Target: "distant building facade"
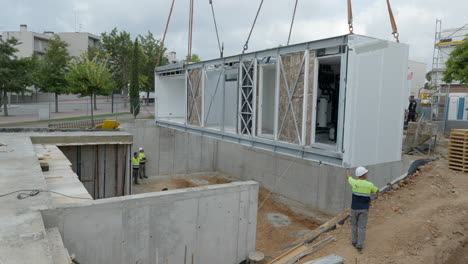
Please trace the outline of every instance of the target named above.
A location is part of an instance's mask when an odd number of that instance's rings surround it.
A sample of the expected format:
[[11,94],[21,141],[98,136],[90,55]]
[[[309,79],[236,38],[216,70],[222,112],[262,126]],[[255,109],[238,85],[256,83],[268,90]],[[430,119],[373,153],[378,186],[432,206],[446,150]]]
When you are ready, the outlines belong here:
[[[84,32],[71,32],[55,33],[51,31],[47,31],[43,33],[39,33],[31,31],[28,31],[27,25],[22,24],[19,31],[6,31],[2,33],[1,38],[5,40],[13,38],[17,39],[20,43],[16,47],[18,50],[16,54],[19,57],[31,57],[35,52],[40,58],[44,56],[50,40],[58,36],[69,45],[67,48],[71,56],[80,57],[85,52],[87,52],[89,47],[99,45],[100,41],[99,36]],[[35,94],[35,99],[32,96],[22,97],[20,101],[17,94],[16,102],[22,103],[37,102],[44,102],[50,99],[48,95],[40,92],[34,87],[30,87],[30,91]],[[61,100],[67,97],[67,100],[79,99],[77,95],[60,95]]]
[[408,86],[410,90],[410,95],[415,96],[415,98],[420,98],[420,90],[425,87],[424,86],[426,81],[425,76],[427,71],[426,68],[426,63],[419,62],[411,60],[409,60],[408,63],[408,74],[407,78],[408,82]]
[[22,24],[24,25],[20,25],[20,31],[7,31],[2,33],[2,39],[7,40],[7,39],[16,38],[20,43],[16,48],[18,49],[17,56],[22,57],[28,57],[32,56],[35,51],[41,58],[45,53],[45,49],[47,48],[49,40],[54,37],[54,34],[50,32],[38,33],[30,31],[27,31],[27,25]]
[[171,52],[167,52],[163,55],[168,59],[169,64],[174,64],[180,62],[177,59],[176,54],[177,53],[173,51]]
[[70,32],[56,33],[49,31],[42,33],[28,31],[27,25],[23,24],[20,27],[20,31],[6,31],[2,33],[2,37],[4,40],[12,38],[16,38],[20,43],[16,48],[18,49],[17,56],[22,57],[29,57],[36,53],[39,57],[43,56],[48,45],[48,41],[58,35],[62,40],[68,44],[67,48],[71,56],[80,57],[82,53],[87,52],[89,47],[99,45],[100,37],[86,32]]
[[99,45],[100,37],[86,32],[64,32],[56,34],[64,41],[69,45],[68,48],[70,55],[75,57],[79,57],[85,52],[87,52],[89,47],[93,47]]

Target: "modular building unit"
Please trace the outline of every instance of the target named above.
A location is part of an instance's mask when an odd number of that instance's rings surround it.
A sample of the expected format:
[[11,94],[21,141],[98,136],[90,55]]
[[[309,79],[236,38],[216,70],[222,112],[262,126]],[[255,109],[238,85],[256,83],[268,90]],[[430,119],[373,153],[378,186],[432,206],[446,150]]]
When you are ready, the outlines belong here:
[[156,68],[156,97],[155,112],[158,125],[232,141],[237,143],[338,166],[351,167],[400,161],[405,104],[408,94],[406,78],[408,57],[408,45],[352,34],[341,36],[190,64],[174,64]]

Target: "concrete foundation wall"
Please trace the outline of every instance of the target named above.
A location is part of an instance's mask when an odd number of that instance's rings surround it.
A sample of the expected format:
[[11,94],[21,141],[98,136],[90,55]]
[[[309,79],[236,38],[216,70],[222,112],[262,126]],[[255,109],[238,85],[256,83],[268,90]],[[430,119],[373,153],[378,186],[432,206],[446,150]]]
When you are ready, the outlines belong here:
[[94,201],[75,206],[46,210],[42,214],[47,228],[58,227],[62,236],[65,247],[72,253],[76,253],[76,259],[81,263],[144,263],[179,264],[186,258],[188,263],[218,264],[220,263],[237,264],[247,258],[248,252],[255,250],[258,186],[256,182],[234,182],[234,183],[135,195]]
[[130,145],[126,144],[111,144],[109,145],[88,145],[66,146],[59,146],[60,149],[72,164],[72,170],[77,174],[79,179],[94,199],[106,198],[125,195],[130,193],[131,176],[130,171]]
[[[133,134],[135,142],[134,146],[145,143],[146,152],[150,159],[159,156],[154,163],[153,167],[148,166],[148,175],[160,175],[198,172],[207,171],[221,171],[241,180],[254,180],[258,182],[264,187],[288,198],[302,203],[327,213],[335,214],[350,206],[351,197],[351,189],[346,179],[344,168],[292,157],[243,145],[171,129],[156,126],[153,121],[140,121],[133,124],[126,124],[124,130]],[[392,179],[403,174],[403,162],[392,162],[388,163],[368,166],[370,173],[369,180],[373,182],[378,186],[383,186]]]
[[213,171],[217,168],[215,167],[216,159],[216,139],[205,137],[171,129],[162,129],[156,126],[152,120],[138,120],[134,123],[124,123],[121,129],[134,135],[132,152],[138,152],[138,147],[143,147],[148,160],[146,167],[147,175],[152,176],[164,175],[185,174],[200,172]]
[[[264,187],[288,198],[302,203],[327,213],[336,214],[349,207],[351,200],[351,188],[347,181],[344,168],[307,160],[300,159],[259,149],[223,141],[217,141],[217,158],[216,169],[220,171],[231,175],[242,180],[253,180],[258,182]],[[369,170],[369,181],[373,182],[378,186],[383,186],[392,179],[401,175],[403,166],[401,162],[383,164],[367,166]]]

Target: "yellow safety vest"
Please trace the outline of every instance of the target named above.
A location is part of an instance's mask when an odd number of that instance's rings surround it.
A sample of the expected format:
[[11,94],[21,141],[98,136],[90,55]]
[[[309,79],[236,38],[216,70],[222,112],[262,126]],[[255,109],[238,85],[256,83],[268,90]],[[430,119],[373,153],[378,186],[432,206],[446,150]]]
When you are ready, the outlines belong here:
[[368,181],[364,180],[354,179],[350,176],[348,179],[349,184],[352,186],[352,190],[353,194],[355,194],[359,196],[370,196],[371,193],[374,193],[378,191],[378,188],[372,183]]
[[140,159],[138,158],[133,157],[132,160],[132,165],[139,165],[139,163]]
[[140,160],[144,160],[142,159],[146,158],[145,154],[140,152],[139,155],[138,154]]

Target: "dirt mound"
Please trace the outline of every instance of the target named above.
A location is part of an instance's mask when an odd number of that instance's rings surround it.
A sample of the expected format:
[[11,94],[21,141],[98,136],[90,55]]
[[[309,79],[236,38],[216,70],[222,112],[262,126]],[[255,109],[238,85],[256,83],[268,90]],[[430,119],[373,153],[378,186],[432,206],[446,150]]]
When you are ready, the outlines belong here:
[[374,201],[370,210],[365,248],[362,254],[358,254],[350,242],[351,235],[349,220],[340,228],[325,235],[333,234],[337,237],[337,241],[316,253],[303,259],[301,263],[331,254],[336,254],[346,259],[350,263],[438,263],[447,264],[468,263],[468,253],[465,246],[468,245],[468,174],[448,170],[446,160],[442,159],[423,166],[420,171]]

